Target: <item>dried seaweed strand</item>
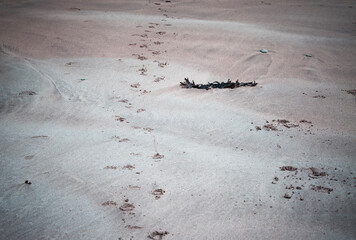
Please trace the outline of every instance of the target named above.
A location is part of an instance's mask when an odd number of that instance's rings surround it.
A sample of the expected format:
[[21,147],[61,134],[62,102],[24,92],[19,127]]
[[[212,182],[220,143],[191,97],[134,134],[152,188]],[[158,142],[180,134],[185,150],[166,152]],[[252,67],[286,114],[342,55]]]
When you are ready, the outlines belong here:
[[195,84],[195,83],[192,79],[192,82],[190,82],[189,78],[184,78],[185,82],[180,82],[180,86],[183,88],[191,88],[204,89],[208,90],[212,88],[219,88],[221,89],[226,88],[235,89],[233,88],[243,87],[247,86],[252,87],[256,86],[257,84],[255,81],[251,82],[245,82],[247,83],[236,81],[237,82],[233,82],[229,80],[226,82],[222,82],[214,81],[213,83],[203,84]]

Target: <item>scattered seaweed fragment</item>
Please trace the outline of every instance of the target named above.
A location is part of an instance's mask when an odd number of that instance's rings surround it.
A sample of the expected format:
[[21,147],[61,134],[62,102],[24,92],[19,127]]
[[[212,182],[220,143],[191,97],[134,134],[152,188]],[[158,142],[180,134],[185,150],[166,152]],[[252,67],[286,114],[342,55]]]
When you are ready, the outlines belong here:
[[219,89],[228,88],[233,89],[235,88],[247,86],[253,87],[257,85],[257,84],[255,81],[251,82],[245,82],[247,83],[237,81],[235,82],[230,81],[230,79],[226,82],[222,82],[214,81],[213,83],[203,84],[195,84],[195,82],[193,80],[190,82],[189,78],[184,78],[185,82],[180,82],[180,86],[183,88],[191,88],[204,89],[208,90],[212,88],[221,88]]

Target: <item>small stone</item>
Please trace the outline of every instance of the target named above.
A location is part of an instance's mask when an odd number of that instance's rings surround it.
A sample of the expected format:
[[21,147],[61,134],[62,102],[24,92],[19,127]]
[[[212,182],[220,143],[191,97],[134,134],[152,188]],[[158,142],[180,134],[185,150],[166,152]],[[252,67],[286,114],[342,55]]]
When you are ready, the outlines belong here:
[[25,184],[33,184],[28,180],[27,181],[26,179]]
[[312,57],[312,54],[305,54],[306,57]]
[[266,49],[261,49],[260,52],[263,53],[268,53],[268,50]]

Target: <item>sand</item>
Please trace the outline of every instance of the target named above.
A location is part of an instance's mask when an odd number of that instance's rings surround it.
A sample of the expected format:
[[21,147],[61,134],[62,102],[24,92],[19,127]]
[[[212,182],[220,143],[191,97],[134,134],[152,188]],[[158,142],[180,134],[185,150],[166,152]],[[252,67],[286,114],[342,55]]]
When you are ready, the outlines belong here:
[[[356,68],[356,5],[354,1],[252,1],[244,0],[198,1],[176,0],[167,1],[137,0],[42,1],[38,0],[18,1],[2,0],[0,4],[0,162],[0,239],[279,239],[356,239],[356,190],[356,113],[355,82]],[[198,83],[228,80],[259,83],[256,87],[205,90],[180,88],[179,83],[186,77]],[[261,48],[269,49],[268,53],[260,53]]]

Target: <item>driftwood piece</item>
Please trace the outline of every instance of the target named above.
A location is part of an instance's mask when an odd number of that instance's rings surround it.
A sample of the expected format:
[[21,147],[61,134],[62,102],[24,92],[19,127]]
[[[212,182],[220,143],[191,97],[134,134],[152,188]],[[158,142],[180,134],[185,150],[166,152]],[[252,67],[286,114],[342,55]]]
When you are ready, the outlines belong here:
[[226,82],[222,82],[214,81],[213,83],[203,84],[195,84],[194,80],[190,82],[189,78],[185,78],[184,80],[186,80],[184,82],[180,82],[180,86],[183,88],[191,88],[204,89],[208,90],[212,88],[221,88],[219,89],[228,88],[232,89],[235,88],[248,86],[253,87],[257,85],[257,84],[255,81],[251,82],[245,82],[247,83],[237,81],[235,82],[230,81],[230,79]]

